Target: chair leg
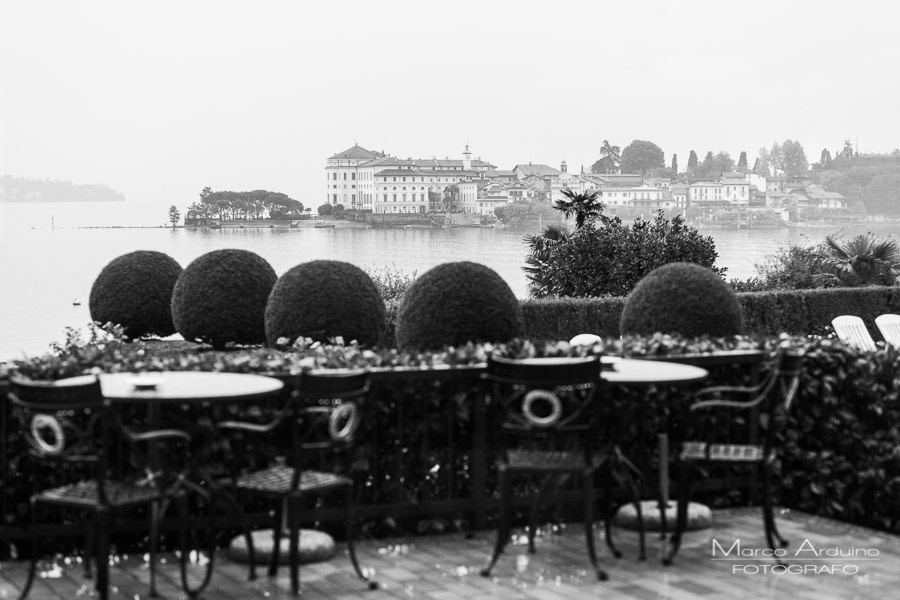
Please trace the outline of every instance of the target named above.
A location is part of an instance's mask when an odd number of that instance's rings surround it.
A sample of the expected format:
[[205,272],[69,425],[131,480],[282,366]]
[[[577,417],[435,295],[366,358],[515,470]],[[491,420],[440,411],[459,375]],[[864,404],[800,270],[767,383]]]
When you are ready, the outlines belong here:
[[774,515],[774,509],[771,496],[771,474],[769,469],[764,465],[762,469],[763,497],[763,513],[765,532],[768,544],[770,549],[782,548],[788,545],[788,541],[782,537],[776,526]]
[[96,523],[97,523],[96,546],[97,577],[95,586],[101,600],[108,600],[109,592],[109,539],[110,515],[108,509],[104,508],[99,508],[95,513]]
[[300,520],[300,499],[295,496],[290,496],[288,501],[287,512],[287,516],[289,535],[289,556],[291,587],[294,595],[299,595],[300,591],[299,554]]
[[635,507],[639,531],[639,560],[646,560],[646,529],[642,511],[642,507],[639,489],[635,480],[629,472],[626,477],[627,482],[631,492],[634,507]]
[[29,504],[31,515],[31,558],[27,578],[18,600],[24,600],[27,596],[33,584],[36,574],[38,558],[37,522],[35,501],[31,501]]
[[674,558],[679,550],[683,533],[687,525],[687,512],[690,499],[690,488],[692,472],[692,466],[684,462],[679,462],[679,477],[677,515],[675,530],[671,536],[668,553],[663,556],[663,564],[668,566],[672,564]]
[[89,519],[85,524],[85,543],[84,566],[84,579],[93,579],[93,568],[94,538],[95,534],[93,524]]
[[224,499],[234,513],[239,517],[241,525],[241,531],[244,536],[247,547],[249,567],[249,574],[248,578],[251,582],[257,579],[256,566],[256,557],[252,534],[244,511],[233,494],[223,489],[219,491],[220,496]]
[[356,554],[354,545],[353,506],[353,487],[348,485],[346,489],[345,506],[345,535],[347,540],[349,556],[354,569],[359,577],[367,583],[369,589],[378,589],[379,584],[365,575],[359,564]]
[[546,476],[543,480],[540,488],[531,508],[528,532],[528,552],[532,554],[536,553],[535,542],[535,538],[537,530],[539,513],[541,506],[543,506],[550,491],[555,488],[558,484],[556,475],[551,474]]
[[608,579],[607,573],[598,566],[594,536],[594,505],[595,501],[594,488],[594,473],[590,472],[585,475],[585,488],[584,503],[585,521],[584,525],[585,529],[586,541],[588,553],[591,564],[597,576],[598,580],[604,581]]
[[[150,508],[150,531],[149,560],[150,598],[156,598],[159,596],[156,585],[156,566],[157,562],[156,557],[158,548],[159,530],[159,523],[161,515],[164,511],[159,502],[154,502]],[[182,546],[182,554],[185,549]]]
[[491,559],[488,565],[481,570],[480,574],[484,577],[489,577],[493,568],[503,551],[510,536],[510,522],[512,487],[510,474],[507,469],[501,467],[498,471],[501,491],[500,516],[497,531],[497,537]]
[[602,475],[603,481],[601,494],[602,498],[604,525],[604,531],[606,544],[615,558],[621,558],[622,552],[615,546],[612,529],[613,511],[612,497],[613,482],[612,471],[613,465],[607,462],[604,466]]
[[287,500],[279,500],[275,509],[273,531],[272,533],[273,543],[272,553],[268,570],[268,576],[272,577],[276,576],[280,561],[280,548],[282,533],[284,526],[284,506]]

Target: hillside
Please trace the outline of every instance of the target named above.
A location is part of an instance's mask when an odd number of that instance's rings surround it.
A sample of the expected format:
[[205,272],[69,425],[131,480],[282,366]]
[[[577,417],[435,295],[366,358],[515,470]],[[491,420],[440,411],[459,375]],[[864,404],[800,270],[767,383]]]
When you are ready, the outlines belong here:
[[5,175],[0,178],[0,202],[84,202],[107,201],[125,201],[125,195],[102,184],[78,184],[67,181],[22,178]]

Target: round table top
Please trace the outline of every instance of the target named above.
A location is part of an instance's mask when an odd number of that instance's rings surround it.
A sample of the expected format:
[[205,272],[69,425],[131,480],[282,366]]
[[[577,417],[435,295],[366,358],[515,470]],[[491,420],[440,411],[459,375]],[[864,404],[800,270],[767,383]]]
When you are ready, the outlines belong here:
[[[121,373],[99,374],[102,392],[104,397],[117,402],[135,402],[139,403],[156,402],[214,402],[245,401],[272,396],[283,388],[284,384],[277,379],[261,375],[232,373],[187,371],[183,372],[171,371],[167,372]],[[58,381],[58,385],[74,384],[93,376],[81,376]]]
[[644,385],[656,385],[686,383],[700,381],[708,377],[708,370],[690,365],[655,360],[625,359],[615,359],[615,357],[604,357],[600,360],[604,366],[601,376],[606,382],[615,384]]

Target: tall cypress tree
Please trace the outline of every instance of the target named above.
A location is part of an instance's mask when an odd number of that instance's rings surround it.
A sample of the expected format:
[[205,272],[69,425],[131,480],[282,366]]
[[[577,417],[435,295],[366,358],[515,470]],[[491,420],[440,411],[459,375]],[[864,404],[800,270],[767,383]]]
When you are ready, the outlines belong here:
[[687,167],[689,171],[695,169],[698,164],[698,159],[696,154],[694,150],[691,150],[688,162]]
[[673,172],[673,174],[677,175],[678,171],[677,154],[673,154],[672,157],[671,165],[671,169]]
[[742,151],[739,157],[739,162],[738,160],[737,168],[744,173],[747,169],[747,156],[746,151]]

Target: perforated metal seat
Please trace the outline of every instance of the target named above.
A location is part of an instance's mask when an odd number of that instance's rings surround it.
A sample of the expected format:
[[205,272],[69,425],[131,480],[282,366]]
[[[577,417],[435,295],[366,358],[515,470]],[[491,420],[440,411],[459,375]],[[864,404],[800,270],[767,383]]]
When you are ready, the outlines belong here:
[[[266,469],[242,475],[237,480],[237,487],[242,489],[251,490],[259,493],[275,495],[284,495],[292,491],[291,486],[294,473],[294,469],[284,465],[275,465]],[[304,470],[299,475],[298,484],[294,490],[301,493],[319,491],[325,491],[343,486],[353,486],[352,479],[332,473],[312,470]]]
[[[699,461],[710,460],[718,462],[758,462],[762,460],[765,451],[761,445],[720,444],[692,441],[683,443],[679,459],[683,461]],[[774,456],[774,452],[770,451],[770,461]]]
[[[35,501],[71,506],[86,507],[93,507],[101,503],[99,483],[95,481],[80,481],[73,484],[58,487],[41,491],[34,495]],[[152,487],[116,481],[108,480],[104,484],[107,504],[112,507],[124,507],[152,502],[160,498],[160,491]]]

